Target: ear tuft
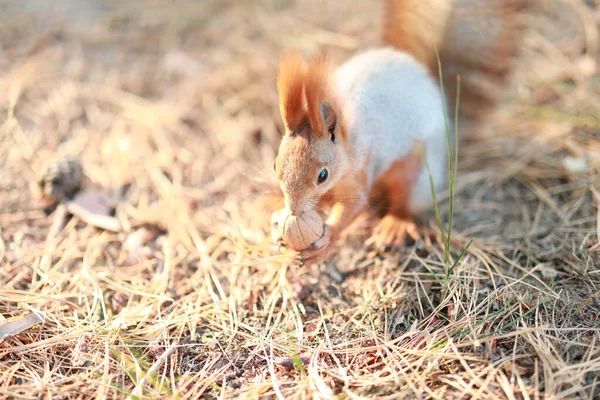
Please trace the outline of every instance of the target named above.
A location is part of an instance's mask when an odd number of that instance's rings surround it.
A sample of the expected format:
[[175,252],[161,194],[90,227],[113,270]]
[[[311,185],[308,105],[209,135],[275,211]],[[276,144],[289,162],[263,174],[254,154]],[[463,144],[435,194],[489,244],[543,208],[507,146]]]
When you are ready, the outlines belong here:
[[331,137],[332,141],[335,141],[335,134],[337,127],[338,118],[336,113],[333,107],[328,101],[323,101],[320,106],[321,117],[328,132]]
[[287,132],[292,131],[298,127],[306,117],[305,100],[304,94],[306,65],[304,60],[298,53],[288,53],[283,56],[280,61],[278,77],[278,87],[280,107],[280,112]]
[[[309,121],[311,126],[315,132],[320,135],[324,135],[328,134],[328,128],[325,122],[323,111],[321,106],[328,100],[330,91],[329,82],[332,69],[330,62],[324,55],[322,55],[312,60],[309,64],[306,72],[305,83],[305,90],[308,114]],[[329,109],[332,109],[331,104],[327,102]]]

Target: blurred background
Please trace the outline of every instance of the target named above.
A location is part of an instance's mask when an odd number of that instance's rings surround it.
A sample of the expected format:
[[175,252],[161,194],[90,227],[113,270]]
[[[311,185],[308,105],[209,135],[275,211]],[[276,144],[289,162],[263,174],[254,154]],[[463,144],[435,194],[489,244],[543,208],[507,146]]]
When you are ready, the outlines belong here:
[[[25,0],[0,2],[0,64],[2,89],[0,106],[9,117],[5,122],[3,156],[3,184],[13,189],[2,201],[4,207],[18,207],[27,180],[34,179],[29,175],[50,158],[76,156],[85,164],[93,181],[117,187],[147,175],[149,168],[176,171],[191,189],[214,185],[210,196],[200,195],[205,200],[238,195],[224,187],[248,172],[255,178],[270,171],[281,128],[277,108],[275,80],[277,58],[283,49],[294,48],[311,55],[324,48],[338,62],[360,49],[378,43],[380,32],[381,1],[321,2],[314,0],[201,1]],[[565,123],[577,121],[597,128],[598,12],[593,1],[541,0],[528,20],[532,27],[520,65],[515,72],[514,87],[506,94],[512,102],[509,113],[540,121],[557,120],[549,130],[563,129]],[[254,191],[246,178],[240,182],[246,194]]]

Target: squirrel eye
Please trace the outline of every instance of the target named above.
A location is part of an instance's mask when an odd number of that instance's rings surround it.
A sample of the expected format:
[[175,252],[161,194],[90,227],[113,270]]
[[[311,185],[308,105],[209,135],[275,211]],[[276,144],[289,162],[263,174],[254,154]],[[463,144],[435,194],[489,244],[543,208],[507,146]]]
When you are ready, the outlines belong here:
[[320,172],[318,176],[318,184],[321,184],[327,180],[328,176],[328,170],[325,168],[323,168]]
[[273,166],[274,170],[275,172],[276,170],[276,161]]

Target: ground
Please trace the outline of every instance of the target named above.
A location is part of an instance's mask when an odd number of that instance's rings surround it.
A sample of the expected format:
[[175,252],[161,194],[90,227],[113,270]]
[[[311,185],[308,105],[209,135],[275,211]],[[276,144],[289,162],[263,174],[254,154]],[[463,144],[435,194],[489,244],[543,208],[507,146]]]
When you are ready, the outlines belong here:
[[[447,250],[434,215],[424,217],[431,234],[399,251],[381,253],[366,246],[368,219],[360,220],[339,244],[339,250],[327,264],[300,267],[271,246],[268,228],[269,210],[262,201],[273,182],[272,167],[281,129],[277,106],[275,71],[279,52],[291,46],[309,54],[325,47],[337,61],[378,40],[379,2],[363,1],[268,0],[244,2],[226,0],[128,1],[28,1],[0,1],[0,320],[36,312],[44,321],[0,339],[0,389],[5,398],[334,398],[477,398],[481,399],[596,398],[600,395],[600,78],[598,71],[600,4],[596,1],[541,1],[531,18],[523,55],[502,107],[477,138],[460,144],[452,229]],[[79,159],[92,186],[117,196],[118,231],[97,228],[57,210],[44,211],[30,188],[41,168],[60,159]],[[448,194],[440,193],[440,217],[447,230],[450,214]]]

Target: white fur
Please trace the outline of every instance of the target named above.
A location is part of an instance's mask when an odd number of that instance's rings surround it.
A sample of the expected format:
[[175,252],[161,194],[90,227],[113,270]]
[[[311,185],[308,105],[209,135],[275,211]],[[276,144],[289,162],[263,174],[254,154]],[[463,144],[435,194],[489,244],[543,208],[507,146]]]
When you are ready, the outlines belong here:
[[[424,142],[427,162],[429,166],[436,190],[442,189],[447,181],[447,142],[442,97],[438,84],[411,55],[388,48],[365,51],[353,57],[336,71],[336,86],[341,100],[350,143],[354,145],[355,161],[358,169],[367,168],[369,185],[395,162],[402,159],[413,149],[415,140]],[[413,189],[409,206],[413,212],[419,212],[431,207],[433,203],[428,170],[424,167]]]

